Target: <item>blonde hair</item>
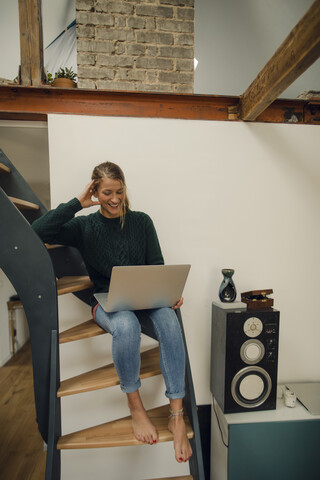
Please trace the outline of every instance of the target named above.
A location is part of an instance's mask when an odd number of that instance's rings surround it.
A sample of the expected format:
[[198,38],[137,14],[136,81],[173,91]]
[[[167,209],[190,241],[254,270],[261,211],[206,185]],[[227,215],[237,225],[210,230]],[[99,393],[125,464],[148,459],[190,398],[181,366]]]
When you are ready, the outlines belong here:
[[96,192],[100,184],[101,180],[105,177],[114,180],[119,181],[124,191],[124,198],[121,204],[120,219],[122,229],[124,225],[125,215],[130,208],[129,200],[127,195],[127,191],[124,173],[120,167],[114,163],[108,161],[102,163],[95,167],[92,173],[91,178],[94,182],[93,187],[93,192]]

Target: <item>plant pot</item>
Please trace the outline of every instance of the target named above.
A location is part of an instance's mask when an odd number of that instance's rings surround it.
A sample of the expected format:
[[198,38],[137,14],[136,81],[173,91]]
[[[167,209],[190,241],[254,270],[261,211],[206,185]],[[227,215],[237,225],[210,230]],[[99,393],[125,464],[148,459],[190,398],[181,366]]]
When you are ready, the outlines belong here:
[[76,88],[77,84],[72,80],[68,78],[55,78],[53,82],[53,86],[59,88]]

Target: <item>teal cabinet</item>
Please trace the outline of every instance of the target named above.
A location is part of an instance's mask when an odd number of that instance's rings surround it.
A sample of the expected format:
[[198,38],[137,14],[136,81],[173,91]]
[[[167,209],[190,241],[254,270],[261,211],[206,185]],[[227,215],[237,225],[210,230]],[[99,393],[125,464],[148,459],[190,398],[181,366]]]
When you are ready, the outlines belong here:
[[213,398],[212,407],[211,448],[211,473],[210,480],[319,480],[320,476],[320,416],[312,415],[297,401],[296,407],[290,408],[285,406],[282,399],[278,399],[276,410],[271,411],[249,412],[229,414],[224,414]]

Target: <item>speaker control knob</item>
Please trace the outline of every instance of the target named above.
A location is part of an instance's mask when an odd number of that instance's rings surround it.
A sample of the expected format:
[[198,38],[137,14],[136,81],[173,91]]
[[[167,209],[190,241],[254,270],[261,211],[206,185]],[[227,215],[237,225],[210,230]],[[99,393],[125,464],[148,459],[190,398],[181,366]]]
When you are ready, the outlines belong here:
[[243,328],[245,334],[249,337],[253,338],[259,336],[263,329],[263,325],[260,319],[256,317],[249,317],[245,322]]

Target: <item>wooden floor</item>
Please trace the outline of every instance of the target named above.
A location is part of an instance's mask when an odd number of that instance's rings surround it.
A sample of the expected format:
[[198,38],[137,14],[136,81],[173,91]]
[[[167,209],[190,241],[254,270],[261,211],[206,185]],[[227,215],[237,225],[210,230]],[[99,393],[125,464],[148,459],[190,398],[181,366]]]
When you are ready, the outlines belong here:
[[4,367],[0,368],[0,479],[7,480],[43,480],[45,476],[45,468],[46,454],[43,448],[43,442],[38,430],[35,418],[35,413],[30,343],[27,343]]

